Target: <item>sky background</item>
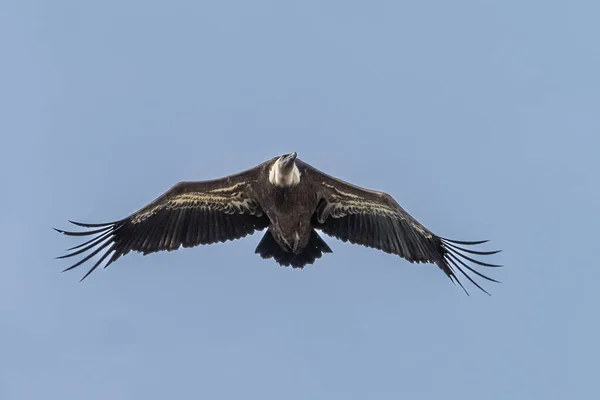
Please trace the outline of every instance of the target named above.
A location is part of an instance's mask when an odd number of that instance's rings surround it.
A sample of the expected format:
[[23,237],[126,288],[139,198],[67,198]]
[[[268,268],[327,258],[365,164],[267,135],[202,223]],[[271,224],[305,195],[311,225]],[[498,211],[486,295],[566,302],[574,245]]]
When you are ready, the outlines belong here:
[[[185,398],[228,399],[600,399],[598,321],[600,266],[598,262],[600,139],[600,3],[593,1],[272,1],[104,1],[100,2],[4,0],[0,6],[0,176],[2,181],[0,247],[0,399],[148,399]],[[61,274],[71,261],[52,259],[80,241],[57,234],[51,227],[68,228],[68,219],[96,222],[120,219],[148,203],[178,181],[210,179],[227,175],[291,150],[316,167],[352,183],[389,192],[407,210],[438,235],[464,240],[491,239],[482,249],[504,249],[490,260],[507,266],[490,271],[502,284],[484,282],[492,298],[469,286],[470,298],[433,265],[412,265],[395,256],[326,238],[334,252],[302,271],[283,268],[254,254],[261,233],[236,242],[145,256],[131,254],[79,284],[85,268]]]

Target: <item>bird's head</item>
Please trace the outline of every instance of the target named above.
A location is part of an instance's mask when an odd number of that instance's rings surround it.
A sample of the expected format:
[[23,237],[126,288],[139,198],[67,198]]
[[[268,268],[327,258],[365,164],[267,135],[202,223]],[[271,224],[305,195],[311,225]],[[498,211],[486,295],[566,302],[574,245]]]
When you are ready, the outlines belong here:
[[295,162],[297,155],[296,151],[280,156],[273,164],[269,172],[269,181],[273,184],[280,187],[288,187],[297,185],[300,181],[300,172]]
[[280,156],[278,162],[281,172],[285,171],[289,172],[295,165],[295,162],[297,155],[296,151],[291,153]]

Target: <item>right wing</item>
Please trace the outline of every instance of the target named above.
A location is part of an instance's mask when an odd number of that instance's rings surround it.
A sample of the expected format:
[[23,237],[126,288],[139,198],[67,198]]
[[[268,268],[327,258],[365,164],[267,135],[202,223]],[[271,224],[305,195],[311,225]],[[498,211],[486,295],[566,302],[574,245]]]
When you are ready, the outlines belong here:
[[466,263],[468,262],[486,267],[499,267],[499,265],[482,262],[466,254],[481,255],[491,255],[499,252],[473,250],[462,246],[478,245],[487,241],[457,241],[441,237],[433,233],[402,208],[389,194],[360,187],[330,176],[303,162],[303,171],[320,184],[320,202],[314,217],[313,225],[329,235],[351,243],[374,248],[399,256],[412,263],[434,263],[453,281],[465,289],[457,274],[461,274],[477,287],[489,295],[467,272],[470,272],[488,281],[497,282]]

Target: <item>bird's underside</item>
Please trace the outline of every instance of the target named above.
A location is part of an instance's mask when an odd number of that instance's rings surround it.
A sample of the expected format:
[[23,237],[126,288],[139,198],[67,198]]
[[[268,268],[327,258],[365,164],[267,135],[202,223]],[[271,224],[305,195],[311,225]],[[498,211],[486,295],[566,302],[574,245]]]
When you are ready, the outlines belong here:
[[313,263],[324,254],[333,252],[317,231],[344,241],[377,249],[400,256],[410,262],[435,264],[453,281],[465,289],[458,276],[462,276],[489,295],[469,274],[494,282],[498,282],[476,270],[469,263],[484,267],[500,267],[472,258],[477,255],[491,255],[499,251],[480,251],[467,248],[487,241],[455,241],[435,235],[402,209],[394,199],[387,194],[358,187],[330,176],[296,158],[295,152],[265,162],[251,169],[219,179],[197,182],[180,182],[151,203],[125,218],[108,223],[90,224],[71,221],[75,225],[89,229],[77,232],[55,229],[62,234],[92,238],[69,249],[70,253],[57,258],[83,255],[82,259],[64,271],[70,270],[97,256],[99,257],[82,279],[86,277],[100,265],[106,267],[130,251],[146,254],[239,239],[260,230],[266,230],[255,252],[264,258],[272,258],[280,265],[300,268]]

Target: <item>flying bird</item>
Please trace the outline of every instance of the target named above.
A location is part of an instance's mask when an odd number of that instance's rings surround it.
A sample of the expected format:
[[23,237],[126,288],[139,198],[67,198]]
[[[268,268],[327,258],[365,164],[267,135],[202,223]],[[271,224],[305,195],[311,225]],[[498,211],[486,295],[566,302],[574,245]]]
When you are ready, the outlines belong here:
[[458,284],[468,293],[459,278],[465,277],[478,288],[489,294],[469,273],[492,282],[499,282],[478,271],[470,263],[485,267],[501,267],[499,265],[482,262],[468,255],[490,255],[500,252],[472,250],[464,246],[478,245],[488,241],[458,241],[437,236],[406,212],[389,194],[356,186],[326,174],[297,158],[297,152],[273,158],[245,171],[215,180],[179,182],[151,203],[125,218],[111,222],[94,224],[68,221],[75,225],[90,229],[74,232],[54,228],[57,232],[71,236],[92,236],[89,240],[67,250],[72,252],[56,258],[65,258],[85,254],[84,258],[63,271],[76,268],[98,254],[99,258],[81,280],[85,278],[105,261],[104,268],[131,251],[148,254],[160,251],[170,251],[242,238],[259,230],[267,229],[254,252],[266,259],[273,258],[279,265],[301,268],[332,251],[317,231],[350,243],[366,246],[399,256],[412,263],[428,263],[437,265],[453,282]]

